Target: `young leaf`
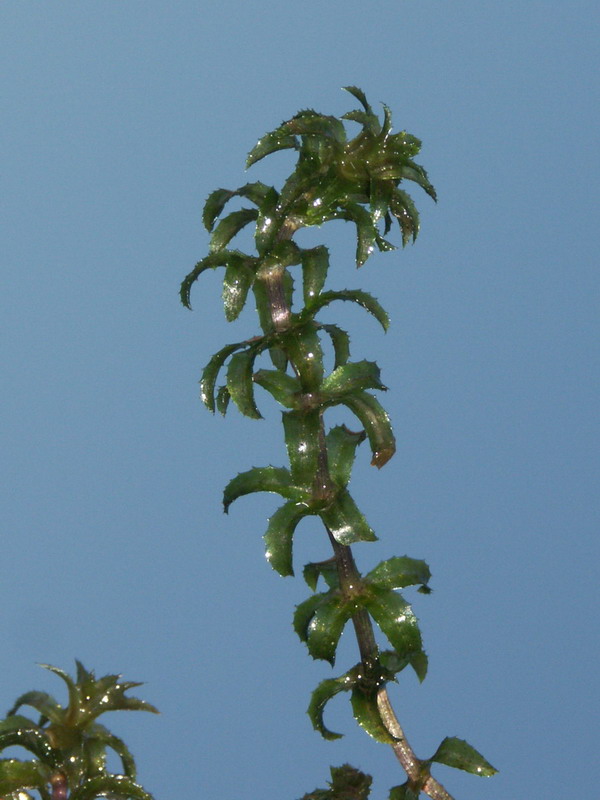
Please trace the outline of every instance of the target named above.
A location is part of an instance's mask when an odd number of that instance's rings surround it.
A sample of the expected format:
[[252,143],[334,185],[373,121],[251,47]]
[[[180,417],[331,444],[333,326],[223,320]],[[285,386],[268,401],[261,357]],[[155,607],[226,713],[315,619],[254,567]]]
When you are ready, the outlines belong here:
[[305,504],[291,500],[284,504],[270,517],[268,527],[264,537],[266,552],[266,557],[272,567],[284,577],[293,575],[292,548],[293,535],[298,524],[303,517],[310,513],[309,507]]
[[366,392],[359,392],[342,397],[340,402],[347,406],[358,418],[364,427],[369,441],[372,453],[372,465],[380,468],[387,463],[394,454],[396,449],[395,440],[389,417],[377,399]]
[[239,474],[228,483],[224,491],[223,503],[226,514],[231,503],[240,497],[247,494],[261,491],[277,493],[283,497],[299,503],[306,502],[311,498],[309,494],[303,489],[294,485],[288,469],[270,466],[260,468],[256,467]]
[[284,149],[298,148],[298,143],[297,138],[293,135],[286,132],[279,128],[261,137],[255,146],[248,155],[246,162],[246,168],[248,168],[269,154]]
[[100,775],[86,780],[83,784],[72,791],[70,795],[70,800],[94,800],[98,797],[109,797],[113,800],[154,800],[152,795],[144,790],[141,786],[126,776],[118,775]]
[[315,592],[319,577],[322,577],[330,589],[339,589],[339,580],[335,557],[333,557],[321,562],[313,562],[306,564],[303,570],[303,576],[308,586]]
[[257,349],[249,349],[231,356],[227,372],[227,387],[231,397],[242,414],[255,419],[263,419],[254,401],[253,378],[253,368],[255,359],[258,354]]
[[241,264],[231,263],[227,266],[224,279],[222,297],[227,321],[234,321],[240,314],[245,304],[249,290],[254,280],[255,276],[254,272],[250,266],[243,261]]
[[320,328],[328,333],[331,339],[334,351],[334,369],[347,363],[350,356],[350,338],[346,331],[333,324],[321,324]]
[[30,691],[20,696],[8,713],[8,716],[14,716],[21,706],[27,705],[35,709],[40,713],[42,717],[52,722],[61,722],[64,716],[64,710],[51,695],[45,692],[35,691]]
[[1,759],[0,764],[0,794],[1,798],[7,798],[14,793],[19,798],[23,796],[26,789],[37,789],[44,798],[46,785],[50,782],[51,770],[40,762],[36,760],[25,761],[14,759]]
[[454,737],[447,737],[442,742],[436,751],[431,761],[443,764],[452,767],[464,770],[473,774],[488,777],[492,776],[498,772],[482,755],[464,740]]
[[310,655],[316,659],[326,660],[333,666],[335,662],[335,656],[338,642],[344,628],[351,616],[353,609],[343,602],[338,594],[332,594],[329,600],[317,608],[308,626],[307,635],[307,644]]

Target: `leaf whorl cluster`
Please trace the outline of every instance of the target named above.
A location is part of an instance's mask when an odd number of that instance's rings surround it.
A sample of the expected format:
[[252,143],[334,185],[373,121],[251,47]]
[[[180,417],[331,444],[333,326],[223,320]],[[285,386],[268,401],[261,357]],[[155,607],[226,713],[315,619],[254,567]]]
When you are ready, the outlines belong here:
[[[108,675],[98,679],[77,660],[76,680],[60,669],[49,665],[42,665],[65,681],[68,691],[68,703],[64,707],[46,692],[30,691],[19,697],[5,719],[0,722],[0,751],[17,745],[36,757],[32,760],[0,759],[0,796],[5,800],[22,800],[35,790],[43,800],[52,800],[69,796],[70,800],[91,800],[96,797],[104,796],[119,800],[154,800],[137,782],[135,761],[125,743],[96,720],[107,711],[138,710],[159,713],[149,703],[124,694],[141,683],[121,682],[119,675]],[[107,769],[107,758],[110,750],[121,760],[122,772],[115,774]],[[27,705],[41,714],[37,723],[17,711]]]
[[[234,190],[218,189],[210,194],[204,206],[203,223],[211,235],[208,253],[181,282],[181,301],[189,309],[192,285],[206,270],[224,267],[222,302],[228,322],[237,319],[252,293],[262,333],[250,339],[224,346],[212,357],[201,374],[201,397],[208,410],[226,414],[231,400],[243,415],[256,419],[262,418],[255,396],[256,384],[269,393],[283,408],[282,421],[290,467],[254,467],[235,476],[224,489],[224,511],[239,497],[256,492],[272,492],[285,500],[269,520],[265,535],[266,555],[272,567],[283,576],[293,575],[292,541],[297,526],[306,515],[320,518],[334,546],[334,558],[327,563],[306,565],[303,575],[314,594],[296,608],[294,627],[312,657],[334,663],[338,642],[347,622],[367,619],[372,643],[361,648],[361,662],[338,678],[324,680],[313,693],[308,712],[315,729],[327,740],[339,737],[323,724],[325,703],[340,692],[349,692],[355,720],[374,738],[392,744],[396,741],[383,722],[377,704],[377,693],[407,665],[423,680],[428,666],[416,617],[397,589],[417,584],[426,593],[430,572],[425,562],[405,557],[386,560],[365,576],[348,572],[350,544],[377,538],[347,489],[357,446],[367,439],[373,466],[382,467],[395,453],[395,441],[389,417],[373,391],[385,391],[377,364],[371,361],[350,361],[350,336],[340,326],[321,321],[320,313],[335,301],[353,302],[366,310],[387,330],[389,317],[377,299],[361,289],[325,290],[330,257],[326,247],[301,248],[292,238],[300,229],[334,220],[352,221],[356,230],[356,266],[361,267],[373,252],[395,249],[386,238],[396,220],[403,246],[417,237],[420,217],[411,198],[401,186],[410,180],[435,200],[436,195],[424,169],[413,160],[420,150],[420,140],[404,132],[393,134],[390,110],[385,106],[381,121],[359,88],[346,87],[362,107],[339,118],[304,109],[259,140],[248,156],[247,167],[280,150],[295,150],[298,162],[280,190],[255,181]],[[344,405],[358,421],[358,433],[343,425],[324,430],[324,414],[330,407]],[[230,247],[231,240],[250,223],[254,224],[254,255]],[[372,636],[372,623],[379,628],[393,649],[379,652]],[[334,356],[333,370],[326,374],[323,352],[329,342]],[[360,131],[354,138],[348,138],[344,121],[359,123]],[[225,208],[234,197],[242,200],[243,207],[225,214]],[[324,789],[305,797],[343,796]],[[327,591],[316,592],[319,578],[326,582]],[[269,355],[271,364],[256,365],[262,355]],[[294,292],[294,274],[301,282],[301,291]],[[225,381],[218,386],[220,372],[225,371]],[[301,296],[301,307],[292,305]]]

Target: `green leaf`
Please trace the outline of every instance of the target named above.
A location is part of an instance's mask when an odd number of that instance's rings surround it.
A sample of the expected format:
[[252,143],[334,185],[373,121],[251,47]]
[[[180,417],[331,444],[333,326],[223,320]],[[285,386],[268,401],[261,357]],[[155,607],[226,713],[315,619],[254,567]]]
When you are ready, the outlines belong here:
[[400,178],[410,180],[416,183],[423,188],[428,195],[435,201],[437,200],[436,192],[429,180],[425,169],[419,165],[412,162],[409,164],[405,164],[401,167],[400,174]]
[[323,577],[325,581],[330,589],[339,589],[339,583],[338,574],[335,557],[320,562],[313,562],[306,564],[303,570],[303,576],[308,586],[315,592],[319,577]]
[[225,416],[230,399],[230,394],[227,386],[221,386],[217,392],[216,405],[217,409],[222,416]]
[[253,376],[253,368],[255,359],[258,354],[257,350],[253,348],[237,353],[231,357],[227,372],[227,387],[231,397],[241,413],[253,419],[263,419],[254,401]]
[[190,297],[191,287],[203,272],[209,269],[215,269],[222,266],[226,267],[232,264],[238,264],[243,263],[249,265],[256,263],[256,259],[238,250],[223,250],[211,253],[195,265],[194,269],[189,273],[183,281],[180,288],[180,298],[183,305],[191,310]]
[[323,378],[323,354],[316,326],[313,322],[307,322],[293,327],[282,336],[290,361],[293,363],[299,374],[303,392],[313,392],[319,389]]
[[380,369],[375,362],[364,360],[358,362],[348,363],[334,369],[322,382],[322,392],[333,399],[338,398],[346,394],[370,388],[386,391],[387,387],[380,382]]
[[296,633],[303,643],[307,643],[308,639],[309,625],[314,616],[316,610],[330,599],[332,593],[329,592],[325,593],[319,593],[311,595],[308,599],[297,605],[294,613],[293,626]]
[[270,393],[274,398],[278,402],[286,408],[295,408],[298,402],[297,395],[301,390],[300,384],[297,378],[279,370],[271,370],[261,369],[256,372],[253,377],[255,383],[259,385]]
[[72,791],[70,795],[70,800],[94,800],[98,797],[109,797],[113,800],[153,800],[153,796],[147,792],[138,784],[126,776],[114,775],[101,775],[86,780],[83,784]]
[[248,292],[255,278],[255,274],[251,267],[245,262],[240,263],[231,263],[227,266],[223,284],[223,290],[222,295],[226,318],[230,322],[235,320],[241,312],[246,302]]
[[442,742],[438,748],[431,761],[443,764],[466,771],[473,774],[488,777],[492,776],[498,772],[482,755],[464,740],[454,737],[447,737]]
[[358,508],[350,495],[345,489],[338,493],[332,505],[318,512],[324,523],[339,544],[348,545],[358,541],[376,541],[377,537]]
[[411,238],[415,241],[419,232],[420,226],[420,221],[419,214],[411,197],[405,192],[399,189],[395,189],[391,197],[390,208],[398,222],[402,233],[403,246],[405,246]]
[[232,197],[236,195],[235,191],[219,188],[210,193],[205,203],[202,216],[204,225],[207,231],[211,232],[213,228],[215,220],[221,213],[225,205]]
[[415,792],[411,787],[408,781],[406,783],[391,788],[389,795],[389,800],[418,800],[420,792]]
[[387,463],[394,454],[396,449],[395,440],[389,417],[377,399],[366,392],[358,392],[341,398],[340,402],[347,406],[358,418],[364,427],[369,441],[372,453],[372,465],[380,468]]
[[297,148],[298,144],[297,137],[279,128],[260,138],[255,146],[248,155],[246,163],[246,169],[266,156],[279,150],[286,149]]
[[306,307],[310,307],[322,290],[325,283],[329,266],[329,250],[324,246],[319,246],[312,249],[302,250],[301,257],[303,276],[303,286],[304,302]]
[[316,789],[312,792],[304,795],[302,800],[367,800],[373,778],[345,763],[342,767],[330,767],[332,779],[329,783],[330,789]]
[[43,717],[53,722],[61,722],[64,716],[64,710],[51,695],[45,692],[35,691],[30,691],[20,696],[8,713],[9,716],[15,715],[19,708],[25,705],[29,706],[37,710]]
[[381,718],[377,704],[377,688],[366,690],[359,685],[352,690],[351,701],[354,716],[358,724],[372,737],[376,740],[383,743],[393,745],[397,741],[387,730]]
[[333,214],[333,218],[355,222],[357,237],[356,262],[357,267],[362,266],[373,252],[378,234],[376,226],[370,213],[363,207],[357,203],[349,202],[345,202],[341,210]]
[[228,345],[217,352],[210,360],[203,371],[200,383],[202,401],[209,410],[214,413],[215,407],[214,388],[219,372],[227,358],[236,350],[246,345],[246,342],[240,342]]
[[232,212],[222,219],[213,231],[210,241],[209,249],[211,253],[221,251],[238,232],[251,222],[257,219],[258,215],[257,209],[244,208],[237,211]]
[[291,500],[284,504],[270,517],[268,527],[264,537],[266,549],[266,557],[272,567],[284,577],[293,575],[292,548],[293,535],[298,524],[303,517],[310,513],[310,508],[305,504]]
[[357,682],[357,674],[359,667],[354,667],[343,675],[337,678],[323,680],[312,693],[310,702],[307,712],[314,729],[319,732],[324,739],[331,740],[342,738],[342,734],[336,733],[330,730],[325,726],[323,717],[326,704],[334,697],[341,692],[351,691]]
[[[277,206],[279,195],[272,186],[265,196],[259,207],[255,232],[255,241],[258,252],[262,257],[271,248],[276,234],[281,224],[281,220],[277,213]],[[289,247],[295,247],[295,243],[287,242],[284,244]]]
[[431,577],[429,568],[425,561],[419,560],[405,556],[403,557],[394,557],[382,562],[378,565],[365,576],[365,580],[372,584],[384,589],[399,589],[407,586],[421,584],[426,585]]
[[321,114],[311,109],[308,109],[300,112],[281,126],[281,131],[286,131],[291,134],[303,136],[312,135],[318,135],[327,137],[340,144],[344,143],[346,139],[346,134],[344,126],[336,117]]
[[320,415],[318,409],[309,412],[289,411],[282,414],[286,446],[290,463],[292,479],[297,485],[305,486],[309,490],[315,481],[318,469],[320,421]]
[[371,585],[365,594],[364,605],[396,651],[401,657],[405,656],[415,671],[420,681],[424,680],[427,670],[427,659],[422,647],[422,642],[417,619],[410,606],[401,595],[389,589],[384,589]]
[[310,655],[316,659],[327,660],[332,666],[335,662],[335,656],[338,642],[345,626],[352,614],[353,609],[342,601],[341,597],[337,593],[331,595],[329,600],[317,608],[308,626],[307,635],[307,644]]
[[26,789],[36,789],[40,791],[44,790],[50,780],[51,770],[36,760],[25,761],[14,759],[1,759],[0,764],[0,795],[4,798],[13,792],[20,794]]
[[226,514],[232,502],[244,495],[255,492],[272,492],[299,503],[307,503],[311,496],[305,490],[293,484],[290,473],[287,469],[270,466],[260,468],[256,467],[239,474],[229,482],[224,491],[223,503]]
[[345,488],[350,479],[356,448],[366,437],[365,431],[353,432],[344,425],[333,427],[329,432],[326,437],[329,467],[330,475],[338,487]]
[[365,93],[359,87],[353,86],[347,86],[342,89],[348,92],[356,98],[362,104],[364,109],[366,113],[370,115],[375,116],[372,108],[368,102]]
[[109,747],[118,755],[121,760],[124,774],[135,781],[136,775],[136,767],[134,758],[124,741],[111,733],[102,726],[97,724],[94,730],[94,740],[104,748]]
[[30,752],[45,764],[53,768],[57,767],[59,754],[50,744],[49,740],[45,733],[30,720],[18,715],[7,718],[0,723],[0,751],[12,746],[19,746]]
[[327,332],[331,339],[334,351],[334,369],[344,364],[346,364],[350,356],[350,338],[346,331],[333,324],[320,324],[321,329]]
[[359,290],[343,290],[341,291],[329,291],[321,293],[311,306],[310,310],[312,314],[336,300],[352,302],[356,303],[372,314],[386,331],[389,326],[389,317],[381,305],[373,296],[366,292]]

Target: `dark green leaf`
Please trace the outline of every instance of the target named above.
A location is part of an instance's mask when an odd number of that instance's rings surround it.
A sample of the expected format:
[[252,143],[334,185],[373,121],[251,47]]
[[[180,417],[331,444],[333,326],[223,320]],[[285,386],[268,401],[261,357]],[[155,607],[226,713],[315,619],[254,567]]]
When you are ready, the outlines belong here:
[[466,771],[473,774],[488,777],[492,776],[498,772],[482,755],[464,740],[454,737],[447,737],[441,743],[431,761],[443,764]]
[[50,780],[51,770],[36,760],[25,761],[14,759],[1,759],[0,764],[0,797],[5,798],[13,792],[19,796],[27,789],[37,789],[41,791],[46,787]]
[[333,324],[321,324],[321,329],[327,332],[331,338],[334,351],[334,369],[342,365],[347,363],[350,355],[350,338],[346,331]]
[[344,425],[333,427],[328,433],[326,438],[330,476],[340,488],[345,488],[350,479],[356,448],[366,437],[364,431],[353,432]]
[[[259,208],[256,224],[255,237],[255,241],[258,252],[262,256],[271,248],[276,234],[281,224],[281,220],[277,214],[277,204],[279,196],[275,189],[271,187],[265,196]],[[286,242],[286,245],[294,246],[294,243]]]
[[136,775],[136,768],[135,761],[130,751],[124,742],[118,737],[112,734],[102,726],[96,724],[94,732],[94,739],[103,747],[109,747],[118,755],[121,760],[124,774],[135,781]]
[[180,298],[183,305],[191,310],[190,299],[191,287],[201,274],[208,269],[215,269],[222,266],[226,267],[232,264],[237,264],[244,263],[248,265],[256,263],[256,259],[238,250],[222,250],[210,254],[195,265],[194,269],[189,273],[183,281],[180,288]]
[[227,346],[223,348],[214,355],[212,357],[204,369],[200,383],[201,391],[201,398],[206,407],[214,413],[215,409],[214,388],[219,372],[227,358],[236,350],[244,346],[246,342],[239,342]]
[[258,215],[257,209],[252,209],[244,208],[237,211],[233,211],[221,220],[212,234],[209,247],[210,252],[214,253],[223,249],[235,235],[249,223],[257,219]]
[[354,222],[356,226],[357,238],[356,261],[357,268],[362,266],[373,252],[378,234],[376,226],[370,213],[363,207],[356,203],[350,202],[345,202],[342,210],[335,213],[333,218],[343,219]]
[[318,468],[319,446],[320,418],[318,410],[307,412],[291,411],[282,413],[287,452],[290,463],[292,479],[295,484],[311,488],[315,479]]
[[269,466],[260,468],[256,467],[245,472],[239,474],[229,482],[224,491],[223,503],[225,512],[227,512],[231,503],[241,496],[251,493],[264,491],[276,493],[288,499],[293,500],[299,503],[308,502],[310,495],[304,490],[293,484],[290,473],[287,469]]
[[404,556],[405,557],[394,557],[382,562],[365,576],[365,580],[372,584],[385,589],[399,589],[410,585],[427,584],[431,577],[428,565],[423,561]]
[[316,610],[309,624],[307,634],[307,646],[312,658],[326,660],[333,665],[335,661],[335,656],[338,642],[346,623],[352,615],[352,608],[342,602],[339,596],[333,595],[327,602],[320,605]]
[[418,800],[420,793],[413,790],[410,786],[408,782],[407,783],[391,788],[389,795],[389,800]]
[[222,416],[225,416],[230,399],[230,394],[227,386],[221,386],[217,392],[216,405],[217,409]]
[[340,767],[331,767],[330,770],[332,778],[329,789],[317,789],[303,796],[302,800],[367,800],[369,795],[372,777],[346,764]]
[[313,562],[306,564],[303,570],[303,576],[308,586],[315,592],[319,577],[323,577],[330,589],[339,589],[339,583],[338,574],[335,557],[329,559],[321,562]]
[[403,247],[405,246],[411,238],[415,241],[419,232],[420,224],[419,215],[415,205],[410,196],[405,192],[399,189],[395,189],[392,195],[390,206],[392,212],[398,221],[402,234]]
[[266,156],[276,151],[284,149],[297,148],[298,146],[297,138],[293,135],[279,128],[261,137],[255,146],[250,152],[247,158],[246,167],[248,168]]
[[359,668],[355,667],[338,678],[324,680],[317,687],[312,694],[310,703],[307,712],[314,729],[320,733],[322,737],[328,740],[332,740],[342,738],[342,734],[336,733],[331,731],[325,726],[323,718],[324,710],[328,701],[341,692],[351,691],[356,684],[357,680],[356,674]]
[[366,292],[359,290],[344,290],[340,291],[329,291],[321,293],[311,306],[311,313],[313,314],[321,308],[336,300],[354,302],[361,306],[372,314],[387,332],[389,325],[389,317],[381,305],[373,296]]
[[413,181],[423,188],[428,195],[431,196],[434,201],[437,200],[436,192],[429,180],[426,172],[424,168],[412,162],[409,164],[404,164],[401,169],[399,177]]
[[298,400],[296,396],[300,391],[301,387],[297,378],[279,370],[271,370],[261,369],[256,372],[253,377],[255,383],[259,385],[266,390],[282,405],[287,408],[296,408]]
[[425,678],[427,667],[426,657],[422,647],[422,642],[417,619],[408,603],[404,600],[400,594],[388,589],[381,589],[371,585],[364,599],[364,604],[373,618],[386,636],[398,654],[406,657],[421,681]]
[[314,616],[316,610],[330,599],[331,592],[314,594],[304,601],[296,606],[293,622],[294,629],[302,642],[306,643],[308,639],[309,625]]
[[338,494],[334,502],[327,508],[318,512],[324,523],[339,544],[348,545],[358,541],[375,541],[377,537],[358,508],[350,495],[346,490],[342,490]]
[[329,253],[327,248],[323,246],[319,246],[312,249],[302,251],[301,255],[303,275],[303,288],[304,300],[306,307],[310,307],[315,300],[319,295],[325,283],[329,264]]
[[292,561],[292,543],[295,530],[298,524],[303,517],[311,512],[306,504],[293,501],[288,501],[271,516],[267,530],[264,536],[267,559],[273,568],[283,576],[294,575]]
[[368,102],[365,93],[359,87],[353,86],[347,86],[342,89],[348,92],[356,98],[360,102],[367,113],[374,116],[374,113],[372,108]]
[[[30,752],[45,764],[53,768],[58,767],[59,753],[51,745],[45,733],[26,718],[18,716],[12,716],[0,723],[0,751],[12,746],[19,746]],[[11,724],[16,720],[17,724],[11,728]]]
[[319,389],[323,376],[323,355],[316,324],[309,322],[299,326],[296,326],[283,336],[290,360],[298,371],[303,392],[313,392]]
[[346,138],[346,133],[343,124],[335,117],[320,114],[313,110],[309,109],[299,113],[281,126],[281,130],[286,131],[291,134],[303,136],[310,135],[319,135],[331,138],[335,142],[342,144]]
[[225,205],[232,197],[236,195],[235,191],[220,188],[212,192],[208,197],[205,203],[203,211],[203,223],[206,229],[211,232],[216,219],[221,213]]
[[246,263],[236,264],[231,263],[227,266],[223,284],[223,288],[222,297],[227,320],[231,322],[237,318],[241,312],[245,304],[249,290],[255,278],[255,274],[251,267]]
[[395,440],[389,417],[377,399],[366,392],[360,392],[342,398],[340,402],[347,406],[358,418],[364,427],[371,447],[372,457],[371,465],[381,468],[394,455],[396,447]]
[[241,413],[251,418],[258,419],[263,418],[254,402],[253,371],[254,362],[258,353],[254,348],[234,354],[230,360],[227,372],[227,385],[229,393]]
[[388,732],[381,718],[377,704],[377,689],[365,690],[359,685],[352,690],[351,701],[354,716],[358,724],[371,736],[376,740],[383,743],[392,745],[396,743],[396,739]]
[[347,363],[333,370],[322,382],[322,392],[332,398],[338,398],[348,393],[352,393],[366,389],[387,390],[380,380],[380,370],[375,362],[364,360],[359,362]]

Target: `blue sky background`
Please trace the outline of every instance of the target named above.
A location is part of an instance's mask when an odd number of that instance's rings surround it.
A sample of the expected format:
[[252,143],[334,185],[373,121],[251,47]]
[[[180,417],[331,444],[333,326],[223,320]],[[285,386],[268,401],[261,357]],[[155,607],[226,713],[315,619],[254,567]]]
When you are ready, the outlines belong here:
[[[332,250],[331,287],[368,289],[384,302],[394,321],[386,337],[359,308],[325,312],[352,332],[353,357],[378,359],[399,444],[397,456],[380,473],[369,467],[367,449],[359,453],[352,490],[381,541],[355,548],[360,567],[404,553],[431,563],[433,595],[412,595],[431,660],[425,684],[405,674],[391,694],[418,754],[428,756],[446,734],[467,738],[502,772],[488,781],[440,767],[437,774],[460,800],[540,798],[596,794],[599,445],[598,211],[598,14],[592,0],[327,2],[113,0],[45,2],[6,0],[0,5],[2,358],[0,627],[3,709],[30,687],[63,693],[57,679],[34,666],[43,661],[71,669],[75,656],[99,673],[116,672],[147,683],[138,693],[161,708],[161,717],[121,714],[105,721],[137,754],[141,782],[158,797],[296,798],[327,781],[329,765],[350,762],[375,776],[374,798],[404,779],[392,753],[355,728],[345,697],[332,702],[327,720],[347,737],[329,744],[314,733],[304,712],[313,686],[357,662],[355,641],[346,633],[335,671],[310,659],[290,627],[293,606],[308,595],[301,579],[281,579],[266,565],[261,536],[277,501],[266,494],[240,500],[224,517],[219,496],[230,476],[251,466],[285,462],[277,411],[265,401],[267,422],[209,416],[199,401],[196,380],[213,351],[258,331],[253,311],[228,326],[220,308],[220,274],[205,276],[193,293],[193,314],[178,304],[178,283],[208,247],[199,214],[208,191],[245,183],[244,156],[262,134],[305,106],[340,115],[356,105],[339,87],[354,83],[393,109],[395,125],[423,138],[421,159],[440,195],[437,207],[415,188],[423,229],[415,247],[371,259],[357,275],[352,262],[354,227],[336,222],[310,235]],[[323,533],[307,521],[297,531],[296,565],[329,556]],[[276,183],[291,169],[292,157],[284,152],[254,167],[250,177]]]

